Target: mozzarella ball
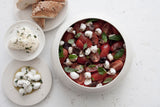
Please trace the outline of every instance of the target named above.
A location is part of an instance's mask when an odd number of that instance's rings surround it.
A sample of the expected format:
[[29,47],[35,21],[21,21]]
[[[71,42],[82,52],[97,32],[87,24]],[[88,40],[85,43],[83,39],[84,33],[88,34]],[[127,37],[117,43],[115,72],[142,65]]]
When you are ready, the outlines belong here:
[[21,68],[21,72],[24,74],[27,72],[26,67],[22,67],[24,68]]
[[32,86],[30,85],[25,89],[27,93],[31,93],[32,91]]
[[95,86],[97,87],[102,87],[103,86],[102,83],[100,83]]
[[40,82],[36,82],[34,83],[33,84],[33,89],[39,89],[41,85],[41,83]]
[[13,83],[16,88],[17,86],[18,79],[15,78]]
[[91,77],[91,73],[89,72],[85,72],[84,74],[85,78],[90,79]]
[[114,68],[110,68],[110,70],[108,72],[109,75],[115,75],[116,74],[116,70]]
[[92,82],[92,80],[90,79],[85,79],[84,84],[86,85],[90,85]]
[[25,81],[26,80],[18,80],[17,85],[18,87],[22,87]]
[[67,58],[65,63],[63,64],[66,64],[68,66],[72,65],[72,62],[68,59],[70,58]]
[[61,40],[60,42],[60,46],[63,46],[64,45],[64,41]]
[[107,56],[107,58],[111,61],[115,58],[113,56],[110,52]]
[[89,55],[91,53],[91,49],[89,48],[88,47],[85,51],[85,55]]
[[27,80],[25,80],[23,84],[24,89],[26,89],[30,84],[31,83]]
[[17,78],[15,79],[19,79],[23,78],[24,74],[23,72],[17,72],[15,76]]
[[100,28],[97,28],[96,27],[95,32],[99,37],[102,33],[102,30]]
[[86,29],[86,25],[83,23],[81,23],[80,28],[81,31],[84,31]]
[[39,81],[41,78],[40,74],[36,74],[35,76],[34,74],[34,79],[35,81]]
[[104,64],[104,68],[109,69],[110,68],[110,64],[108,60],[106,60]]
[[26,74],[27,79],[30,81],[34,79],[34,77],[32,73],[30,72]]
[[73,47],[69,47],[68,50],[68,51],[70,55],[73,51]]
[[83,72],[84,69],[82,65],[78,65],[74,68],[78,71],[75,72],[79,73]]
[[26,92],[22,87],[21,89],[20,87],[19,92],[21,95],[25,95],[26,93]]
[[36,70],[35,69],[31,69],[30,73],[31,72],[34,76],[36,74]]
[[89,31],[85,31],[85,36],[90,38],[91,40],[93,32],[88,30]]
[[96,44],[95,46],[91,46],[91,48],[90,48],[93,53],[96,53],[98,49]]
[[70,77],[73,79],[78,79],[79,78],[79,74],[75,72],[70,72]]

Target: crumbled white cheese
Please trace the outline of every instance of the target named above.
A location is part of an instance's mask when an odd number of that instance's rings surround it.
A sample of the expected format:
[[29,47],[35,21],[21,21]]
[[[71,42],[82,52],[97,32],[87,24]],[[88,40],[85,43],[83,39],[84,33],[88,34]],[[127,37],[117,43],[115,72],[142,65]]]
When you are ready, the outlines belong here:
[[107,56],[107,58],[111,61],[115,58],[113,56],[110,52]]
[[88,22],[87,21],[86,26],[92,26],[94,24],[92,22]]
[[93,33],[93,32],[89,30],[85,31],[85,36],[90,38],[91,40]]
[[91,49],[89,48],[88,47],[85,51],[85,55],[89,55],[91,53]]
[[79,74],[75,72],[70,72],[70,77],[73,79],[78,79],[79,78]]
[[72,28],[74,27],[69,27],[67,30],[67,32],[71,33],[76,34],[76,31]]
[[69,58],[67,58],[65,63],[63,64],[66,64],[68,66],[72,65],[72,63]]
[[17,80],[18,79],[23,78],[24,74],[23,72],[17,72],[15,76]]
[[95,46],[91,46],[91,48],[90,46],[91,52],[96,53],[98,49],[96,44]]
[[80,51],[79,56],[80,57],[84,57],[83,51]]
[[86,25],[83,23],[81,23],[80,27],[80,31],[84,31],[86,29]]
[[84,67],[82,65],[78,65],[74,68],[78,71],[75,72],[80,73],[84,71]]
[[109,69],[110,68],[110,64],[108,60],[106,60],[104,64],[104,68]]
[[72,47],[75,47],[77,45],[74,43],[73,42]]
[[84,84],[86,85],[90,85],[92,82],[92,80],[90,79],[85,79]]
[[34,76],[36,74],[36,70],[35,69],[31,69],[30,73],[31,72]]
[[103,86],[102,83],[100,83],[95,86],[97,87],[102,87]]
[[64,41],[61,40],[60,42],[60,46],[63,46],[64,45]]
[[68,49],[68,53],[71,54],[73,51],[73,47],[69,47]]
[[97,28],[96,27],[95,32],[99,37],[102,33],[102,30],[100,28]]
[[91,77],[91,73],[89,72],[85,72],[84,75],[86,79],[90,79]]
[[40,42],[36,33],[29,28],[27,27],[21,27],[23,28],[19,28],[14,36],[13,35],[9,41],[8,46],[10,49],[17,50],[23,50],[27,53],[32,53],[36,51],[39,46],[39,42]]
[[31,93],[32,91],[32,86],[30,85],[25,89],[27,93]]
[[30,84],[31,83],[27,80],[24,80],[23,87],[25,90]]
[[29,81],[34,80],[34,77],[32,73],[30,72],[29,72],[25,75]]
[[110,68],[110,70],[106,73],[110,75],[115,75],[116,74],[116,70],[114,68]]

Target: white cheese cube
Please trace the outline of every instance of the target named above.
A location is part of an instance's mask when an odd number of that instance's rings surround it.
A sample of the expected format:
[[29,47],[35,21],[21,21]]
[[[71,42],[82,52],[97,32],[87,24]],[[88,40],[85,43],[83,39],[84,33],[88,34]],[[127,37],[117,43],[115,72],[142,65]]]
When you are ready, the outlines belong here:
[[70,48],[69,46],[68,51],[70,55],[73,51],[73,48],[71,47]]
[[68,66],[72,65],[72,62],[68,59],[70,58],[67,58],[65,63],[63,64],[66,64]]
[[102,87],[103,86],[102,83],[100,83],[95,86],[97,87]]
[[95,46],[91,46],[91,48],[90,48],[93,53],[96,53],[98,49],[96,44]]
[[89,48],[88,47],[85,51],[85,55],[89,55],[91,53],[91,49]]
[[90,38],[91,40],[93,33],[94,32],[87,30],[89,31],[85,31],[85,36]]
[[111,61],[115,58],[113,56],[110,52],[107,56],[107,58]]
[[95,32],[99,37],[102,33],[102,30],[100,28],[97,28],[96,27]]
[[86,25],[83,23],[81,23],[80,27],[80,31],[84,31],[86,29]]
[[114,68],[110,68],[110,70],[106,73],[110,75],[115,75],[116,74],[116,70]]
[[33,84],[33,89],[39,89],[41,85],[41,83],[40,82],[36,82],[34,83]]
[[35,81],[39,81],[41,78],[40,74],[36,74],[35,76],[34,74],[34,79]]
[[91,73],[89,72],[85,72],[84,75],[86,79],[90,79],[91,77]]
[[80,73],[84,71],[84,67],[82,65],[78,65],[74,68],[78,71],[75,72]]
[[109,69],[110,68],[110,64],[108,60],[106,60],[104,64],[104,68]]
[[86,85],[90,85],[92,82],[92,80],[90,79],[85,79],[84,84]]
[[64,41],[61,40],[60,42],[60,46],[63,46],[64,45]]

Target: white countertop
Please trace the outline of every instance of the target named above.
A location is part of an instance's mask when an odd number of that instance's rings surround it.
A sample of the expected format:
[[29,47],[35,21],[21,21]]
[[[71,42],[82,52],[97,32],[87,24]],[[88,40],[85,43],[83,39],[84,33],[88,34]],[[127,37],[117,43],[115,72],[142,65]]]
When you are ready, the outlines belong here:
[[[160,83],[159,85],[160,77],[159,65],[160,63],[160,16],[160,0],[98,0],[69,0],[69,11],[66,20],[73,17],[75,15],[81,14],[84,12],[90,13],[88,12],[102,13],[108,17],[112,18],[121,25],[123,30],[128,37],[131,43],[134,52],[133,57],[133,62],[130,69],[125,77],[113,90],[108,93],[101,93],[98,95],[94,95],[80,94],[72,91],[67,88],[55,77],[53,72],[53,86],[51,91],[47,98],[39,104],[36,105],[36,107],[54,107],[52,106],[61,107],[115,107],[160,107]],[[1,0],[0,7],[0,14],[1,12],[0,21],[0,68],[0,77],[1,79],[6,66],[12,59],[7,53],[4,47],[3,38],[6,31],[9,27],[12,24],[16,21],[14,16],[13,7],[13,0]],[[52,73],[52,66],[50,58],[50,53],[52,42],[55,37],[55,33],[58,28],[49,32],[45,33],[46,37],[46,43],[45,47],[43,51],[39,57],[45,61],[49,66]],[[0,81],[0,107],[16,107],[18,106],[8,100],[6,96],[3,93]]]

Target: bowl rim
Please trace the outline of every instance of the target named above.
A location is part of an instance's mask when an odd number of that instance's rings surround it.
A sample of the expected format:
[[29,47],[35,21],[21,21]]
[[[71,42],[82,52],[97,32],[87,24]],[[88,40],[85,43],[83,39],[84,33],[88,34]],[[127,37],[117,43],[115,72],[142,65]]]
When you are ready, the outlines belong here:
[[[117,23],[110,18],[104,15],[100,14],[91,13],[87,13],[85,14],[79,15],[72,18],[71,20],[67,21],[62,25],[61,25],[56,34],[56,41],[55,41],[56,43],[58,39],[58,44],[53,44],[52,49],[52,53],[54,49],[55,51],[54,45],[57,45],[55,46],[56,48],[56,55],[55,53],[56,60],[58,64],[58,65],[63,73],[66,79],[70,81],[72,84],[72,85],[76,86],[80,88],[92,90],[95,90],[105,88],[111,86],[112,84],[117,82],[120,77],[122,77],[122,76],[129,65],[132,59],[131,58],[131,53],[129,47],[130,47],[129,44],[127,37],[125,36],[123,31],[119,28],[121,27],[117,25],[119,24]],[[63,69],[60,63],[59,56],[59,51],[58,53],[59,47],[59,43],[65,32],[66,32],[67,28],[79,21],[87,19],[90,19],[88,18],[93,18],[102,20],[106,22],[107,22],[115,27],[120,33],[121,34],[126,46],[126,59],[123,67],[117,77],[107,84],[104,85],[100,87],[87,87],[79,84],[74,81],[70,78],[68,76]],[[55,60],[53,57],[53,53],[50,55],[52,55],[52,59]]]
[[[34,59],[39,56],[43,49],[45,45],[45,36],[44,32],[41,28],[40,26],[33,22],[28,20],[20,20],[15,22],[7,29],[7,30],[4,37],[4,42],[6,42],[8,42],[7,43],[4,43],[5,44],[5,48],[6,48],[8,54],[14,59],[20,61],[29,61]],[[29,59],[28,57],[23,59],[17,57],[9,51],[8,46],[7,48],[8,44],[6,44],[9,42],[6,41],[9,41],[7,39],[9,31],[15,27],[17,25],[22,23],[24,23],[31,24],[40,31],[41,35],[42,36],[40,36],[43,42],[42,43],[44,44],[39,43],[42,45],[39,45],[39,46],[35,52],[38,50],[38,52],[36,53],[33,54],[35,55],[31,55]]]

